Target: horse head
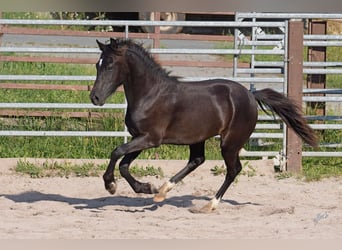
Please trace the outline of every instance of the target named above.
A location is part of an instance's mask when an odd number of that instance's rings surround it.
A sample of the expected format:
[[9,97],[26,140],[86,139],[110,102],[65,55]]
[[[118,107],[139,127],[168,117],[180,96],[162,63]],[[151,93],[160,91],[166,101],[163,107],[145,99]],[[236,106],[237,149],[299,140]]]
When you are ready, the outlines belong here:
[[127,67],[123,58],[123,53],[122,49],[118,44],[116,39],[110,38],[110,44],[104,44],[97,40],[96,41],[101,51],[102,52],[98,61],[96,64],[97,74],[96,79],[94,85],[90,94],[90,98],[93,104],[101,106],[105,103],[106,99],[125,81],[127,80]]

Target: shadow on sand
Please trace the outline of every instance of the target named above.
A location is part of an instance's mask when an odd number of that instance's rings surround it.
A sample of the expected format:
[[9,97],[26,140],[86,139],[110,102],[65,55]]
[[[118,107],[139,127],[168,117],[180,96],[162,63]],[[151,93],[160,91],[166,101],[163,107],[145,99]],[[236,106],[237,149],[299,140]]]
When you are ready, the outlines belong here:
[[[4,197],[17,203],[33,203],[43,201],[52,201],[65,203],[74,206],[75,209],[86,209],[101,210],[108,206],[116,206],[115,210],[131,212],[136,212],[153,211],[164,205],[172,205],[170,206],[189,208],[194,206],[193,201],[196,200],[200,200],[209,201],[210,199],[204,196],[196,196],[192,195],[176,196],[171,197],[160,203],[155,203],[152,197],[139,197],[117,196],[109,196],[93,199],[69,197],[57,194],[47,194],[36,191],[30,191],[17,194],[1,194],[0,197]],[[220,202],[225,202],[231,204],[232,206],[251,205],[261,205],[256,203],[246,202],[242,203],[232,200],[223,200]]]

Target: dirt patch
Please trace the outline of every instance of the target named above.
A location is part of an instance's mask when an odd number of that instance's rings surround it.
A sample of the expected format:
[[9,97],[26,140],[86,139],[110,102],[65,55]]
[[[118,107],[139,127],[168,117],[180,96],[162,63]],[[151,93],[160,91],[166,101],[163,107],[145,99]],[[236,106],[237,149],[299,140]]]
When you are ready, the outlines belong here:
[[[189,239],[209,239],[218,238],[222,239],[241,238],[265,239],[276,238],[298,238],[302,239],[321,238],[333,239],[342,237],[342,178],[333,178],[307,183],[293,177],[282,179],[275,178],[272,160],[249,161],[249,165],[256,169],[254,176],[240,175],[235,183],[230,187],[216,211],[210,214],[192,214],[188,208],[203,206],[211,199],[223,181],[224,176],[213,176],[209,170],[216,165],[222,165],[223,161],[208,161],[201,167],[186,178],[170,192],[168,198],[160,204],[155,204],[150,195],[135,194],[124,179],[118,179],[118,192],[112,197],[104,189],[101,177],[73,178],[46,178],[34,179],[16,174],[11,170],[17,161],[12,159],[1,159],[0,178],[1,185],[0,194],[0,238],[77,239],[105,238],[110,239],[122,238],[137,239],[166,238]],[[141,180],[160,185],[185,165],[186,161],[137,161],[141,165],[146,164],[162,167],[165,174],[165,178],[145,177]]]

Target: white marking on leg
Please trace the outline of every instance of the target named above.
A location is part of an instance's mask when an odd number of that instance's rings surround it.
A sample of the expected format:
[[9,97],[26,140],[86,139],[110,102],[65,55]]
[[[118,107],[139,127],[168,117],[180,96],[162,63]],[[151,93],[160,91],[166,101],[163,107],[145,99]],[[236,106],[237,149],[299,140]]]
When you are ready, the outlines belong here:
[[175,185],[176,184],[169,181],[168,181],[160,188],[163,188],[165,191],[166,192],[170,191]]
[[213,198],[213,200],[212,198],[210,202],[211,204],[211,210],[215,210],[218,206],[220,202],[220,199]]
[[165,200],[167,192],[169,192],[175,185],[176,184],[169,181],[168,181],[166,182],[160,187],[158,192],[154,197],[154,201],[157,202],[161,202]]

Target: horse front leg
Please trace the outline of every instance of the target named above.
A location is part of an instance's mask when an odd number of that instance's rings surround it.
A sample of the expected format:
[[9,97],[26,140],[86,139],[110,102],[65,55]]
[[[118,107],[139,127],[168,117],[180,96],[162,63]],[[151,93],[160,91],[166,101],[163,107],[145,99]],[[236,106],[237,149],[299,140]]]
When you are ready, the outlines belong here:
[[119,166],[120,173],[122,177],[124,177],[129,184],[136,193],[154,194],[158,192],[157,188],[153,185],[149,183],[142,183],[138,181],[131,175],[129,171],[129,167],[131,163],[141,152],[142,151],[137,151],[128,154],[124,156],[124,157],[120,163]]
[[[123,144],[118,147],[112,152],[110,161],[108,166],[103,176],[103,178],[106,190],[111,194],[115,194],[117,187],[114,176],[114,172],[116,163],[122,156],[125,156],[121,163],[120,171],[123,176],[130,184],[134,190],[139,190],[139,183],[129,174],[128,169],[129,165],[139,154],[143,149],[152,148],[150,147],[158,146],[149,139],[148,134],[143,136],[135,137],[129,143]],[[151,190],[153,191],[152,185]]]
[[117,186],[114,175],[115,166],[118,159],[119,158],[115,155],[115,151],[117,150],[114,150],[111,155],[111,158],[108,166],[104,174],[103,173],[103,178],[105,186],[105,189],[111,194],[115,194],[117,187]]

